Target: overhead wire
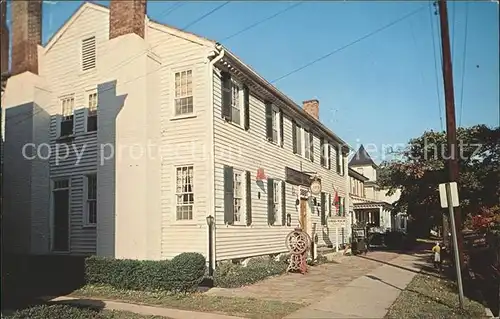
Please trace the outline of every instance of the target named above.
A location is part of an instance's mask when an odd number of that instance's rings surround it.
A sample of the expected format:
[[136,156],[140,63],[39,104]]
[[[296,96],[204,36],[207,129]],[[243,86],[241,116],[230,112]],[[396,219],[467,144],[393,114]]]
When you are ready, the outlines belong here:
[[468,8],[469,2],[466,2],[465,6],[465,31],[464,40],[463,53],[462,64],[461,85],[460,99],[459,122],[459,127],[461,126],[463,107],[464,88],[466,69],[467,46],[468,32]]
[[225,2],[218,6],[213,9],[205,14],[201,16],[197,19],[185,26],[182,30],[183,31],[197,23],[202,20],[219,10],[231,2],[229,1],[225,1]]
[[377,29],[349,43],[328,53],[313,60],[271,81],[270,83],[275,83],[308,67],[327,58],[352,46],[394,25],[414,15],[423,9],[426,6],[421,6],[415,10]]
[[439,86],[439,78],[438,73],[439,71],[437,63],[436,54],[436,47],[435,34],[433,16],[434,14],[432,8],[432,1],[429,1],[429,13],[431,29],[431,35],[433,47],[433,57],[434,61],[435,77],[436,91],[438,103],[438,107],[440,124],[441,130],[444,131],[443,117],[442,113],[441,96]]
[[272,15],[267,17],[252,24],[228,36],[222,39],[221,42],[228,40],[245,32],[257,26],[274,18],[298,6],[302,5],[305,1],[300,1],[277,12]]

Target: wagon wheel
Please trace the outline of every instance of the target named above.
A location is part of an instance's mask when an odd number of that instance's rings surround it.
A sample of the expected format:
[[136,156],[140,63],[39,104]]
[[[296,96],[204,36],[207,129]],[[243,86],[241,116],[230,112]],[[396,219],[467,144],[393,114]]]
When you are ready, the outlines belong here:
[[307,249],[309,245],[309,239],[306,233],[297,231],[293,231],[287,235],[286,240],[286,245],[291,254],[300,254],[304,253]]

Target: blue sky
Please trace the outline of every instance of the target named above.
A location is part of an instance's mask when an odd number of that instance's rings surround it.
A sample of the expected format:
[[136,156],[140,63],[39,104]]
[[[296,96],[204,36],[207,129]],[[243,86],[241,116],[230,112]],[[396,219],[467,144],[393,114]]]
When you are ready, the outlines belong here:
[[[355,1],[319,2],[307,1],[280,15],[226,41],[222,39],[293,4],[289,1],[271,2],[234,1],[206,18],[190,26],[187,30],[221,42],[267,79],[272,81],[407,14],[420,7],[425,6],[417,14],[285,78],[274,84],[299,104],[306,99],[317,98],[320,102],[320,119],[330,128],[355,148],[361,143],[378,145],[403,143],[429,129],[440,130],[439,104],[444,125],[444,101],[437,16],[433,15],[434,35],[431,31],[431,16],[427,1],[385,2],[367,2]],[[499,126],[499,35],[498,4],[490,2],[460,2],[448,4],[453,61],[457,123],[466,126],[482,123],[492,126]],[[175,2],[149,1],[147,14],[156,19],[182,29],[223,2],[186,2],[168,14]],[[80,5],[81,1],[51,1],[44,4],[43,39],[47,40]],[[468,16],[465,67],[463,69],[466,12]],[[436,84],[435,56],[438,64],[438,83]],[[433,46],[432,35],[436,42],[436,56]],[[465,71],[462,102],[462,76]],[[104,4],[108,1],[97,1]]]

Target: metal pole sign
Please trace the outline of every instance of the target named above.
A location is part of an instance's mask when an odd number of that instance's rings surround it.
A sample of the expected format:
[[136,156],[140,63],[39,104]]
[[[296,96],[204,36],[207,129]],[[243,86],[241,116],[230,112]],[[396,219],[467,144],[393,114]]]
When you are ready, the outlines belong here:
[[[449,211],[451,224],[451,231],[452,235],[455,264],[457,275],[457,281],[459,293],[459,298],[460,308],[464,309],[464,300],[462,280],[461,269],[457,239],[457,232],[454,215],[454,207],[459,207],[459,201],[456,181],[451,183],[444,183],[439,185],[439,189],[441,205],[443,208],[447,207]],[[444,202],[444,198],[446,198],[446,202]]]

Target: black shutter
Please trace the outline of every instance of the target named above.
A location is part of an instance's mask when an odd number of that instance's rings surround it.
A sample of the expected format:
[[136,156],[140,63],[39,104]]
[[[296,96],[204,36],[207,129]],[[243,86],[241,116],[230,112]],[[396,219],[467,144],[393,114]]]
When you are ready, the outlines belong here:
[[331,216],[332,208],[332,194],[329,194],[328,203],[328,217],[333,217]]
[[293,153],[296,154],[297,154],[297,147],[297,126],[295,121],[293,119],[292,122],[292,137]]
[[224,166],[224,222],[230,225],[234,224],[234,201],[233,184],[234,182],[233,167],[228,166]]
[[331,170],[331,146],[328,142],[328,159],[327,157],[328,165],[328,169]]
[[268,224],[270,225],[274,225],[275,221],[274,208],[274,180],[270,178],[268,178],[267,183],[267,202]]
[[281,110],[279,114],[280,128],[280,133],[279,131],[280,137],[280,146],[283,147],[284,143],[284,126],[283,113]]
[[321,225],[326,225],[326,193],[322,192],[321,193]]
[[280,184],[282,184],[281,193],[281,197],[282,207],[281,212],[282,222],[282,226],[285,226],[286,224],[286,182],[284,181]]
[[310,133],[309,131],[310,151],[310,159],[313,163],[314,161],[314,139],[312,131]]
[[244,129],[247,130],[249,129],[250,125],[250,111],[249,90],[248,86],[245,85],[243,89],[244,95]]
[[251,188],[251,175],[249,171],[246,171],[246,179],[245,177],[246,185],[246,223],[249,227],[252,223],[252,210],[251,201],[252,197]]
[[221,114],[222,112],[222,117],[226,120],[231,120],[231,110],[232,98],[231,85],[232,87],[231,80],[231,75],[227,72],[222,72],[221,74],[222,88],[222,109]]
[[320,165],[325,166],[325,162],[324,149],[324,138],[320,138]]
[[273,137],[272,124],[273,119],[272,118],[272,105],[270,102],[266,102],[265,104],[266,120],[266,136],[267,140],[272,141]]

